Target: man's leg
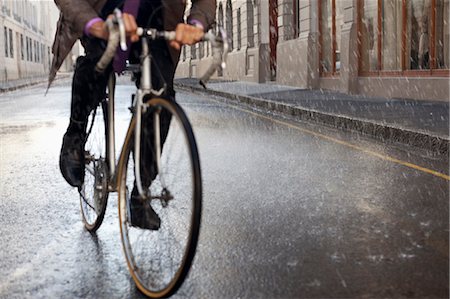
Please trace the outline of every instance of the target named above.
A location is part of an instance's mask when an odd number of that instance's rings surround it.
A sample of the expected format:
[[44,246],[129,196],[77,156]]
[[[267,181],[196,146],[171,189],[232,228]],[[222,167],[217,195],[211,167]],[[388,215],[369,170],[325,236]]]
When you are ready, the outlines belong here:
[[[173,79],[175,71],[175,63],[172,61],[166,41],[157,40],[150,43],[150,49],[152,57],[152,87],[156,90],[166,86],[166,92],[161,96],[171,101],[175,101],[175,93],[173,87]],[[154,139],[153,116],[150,110],[148,113],[144,114],[142,123],[141,154],[141,179],[144,188],[148,188],[157,175],[156,162],[154,158]],[[132,193],[131,199],[132,223],[138,227],[152,229],[158,229],[160,225],[160,220],[158,216],[151,207],[140,199],[136,187],[134,187]],[[137,20],[138,26],[150,27],[162,30],[163,26],[162,17],[162,11],[159,7],[158,1],[147,0],[142,2],[140,11]],[[163,145],[167,136],[171,119],[171,114],[165,111],[160,116],[161,125],[161,141]],[[141,46],[140,43],[136,43],[131,50],[132,55],[129,59],[133,62],[138,62],[134,59],[139,56]],[[156,9],[159,10],[154,14],[150,13]],[[137,80],[137,84],[139,84],[140,77],[138,75]],[[152,16],[149,21],[148,15]]]
[[87,54],[77,59],[72,85],[72,90],[71,113],[69,125],[63,138],[63,142],[60,155],[60,169],[63,176],[71,186],[80,188],[84,181],[84,147],[86,136],[86,129],[88,117],[91,111],[96,107],[98,103],[105,95],[108,74],[96,74],[94,70],[95,65],[101,55],[102,47],[98,41],[91,39],[88,43],[84,43],[87,50]]

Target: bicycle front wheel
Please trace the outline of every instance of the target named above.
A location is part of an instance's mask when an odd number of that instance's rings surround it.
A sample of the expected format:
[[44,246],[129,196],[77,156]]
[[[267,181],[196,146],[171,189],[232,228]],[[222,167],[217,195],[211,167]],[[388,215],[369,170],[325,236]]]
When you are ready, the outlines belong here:
[[96,231],[100,226],[104,217],[106,209],[108,194],[108,178],[106,158],[107,119],[107,104],[103,100],[100,105],[92,111],[88,118],[87,135],[85,145],[85,170],[84,183],[80,191],[80,201],[82,218],[86,229],[92,232]]
[[[141,229],[132,225],[130,219],[130,199],[132,192],[136,195],[136,183],[134,145],[134,127],[136,122],[134,118],[126,137],[118,168],[119,216],[122,242],[125,255],[130,272],[138,288],[146,295],[153,298],[159,298],[171,295],[181,286],[191,266],[196,250],[200,225],[202,198],[202,189],[200,165],[196,143],[192,129],[186,116],[177,103],[168,101],[164,99],[155,98],[147,102],[149,106],[146,113],[146,119],[151,121],[143,122],[141,139],[151,136],[152,151],[141,152],[141,179],[147,195],[145,204],[150,204],[161,220],[160,228],[156,230]],[[158,134],[144,134],[149,129],[155,132],[160,131],[160,142],[158,142]],[[162,153],[157,164],[156,152]],[[155,148],[157,144],[164,144],[163,148]]]

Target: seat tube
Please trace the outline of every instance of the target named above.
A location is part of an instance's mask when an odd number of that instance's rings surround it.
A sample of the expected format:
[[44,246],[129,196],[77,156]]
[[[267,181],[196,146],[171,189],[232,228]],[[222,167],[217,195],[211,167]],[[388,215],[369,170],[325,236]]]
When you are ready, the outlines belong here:
[[109,77],[108,84],[108,133],[107,131],[108,137],[107,152],[109,172],[112,176],[115,172],[115,124],[114,117],[115,95],[115,88],[116,78],[114,72],[112,72]]

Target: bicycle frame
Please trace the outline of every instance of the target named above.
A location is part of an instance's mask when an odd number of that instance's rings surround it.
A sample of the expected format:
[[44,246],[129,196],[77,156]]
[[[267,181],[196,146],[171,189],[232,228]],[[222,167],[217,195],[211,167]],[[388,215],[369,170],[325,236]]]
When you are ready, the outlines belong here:
[[[136,186],[140,195],[144,198],[146,195],[141,181],[140,168],[140,160],[141,150],[140,146],[141,138],[142,113],[148,108],[144,103],[144,98],[150,95],[160,96],[164,92],[164,88],[157,91],[152,89],[151,80],[151,57],[147,37],[141,37],[142,47],[141,61],[140,65],[141,75],[140,85],[137,90],[136,95],[132,104],[134,111],[128,130],[134,130],[134,151]],[[111,72],[108,82],[108,97],[107,101],[108,109],[108,135],[107,154],[109,178],[109,184],[108,188],[110,192],[117,192],[118,180],[116,171],[117,165],[116,160],[114,108],[115,110],[115,86],[116,80],[114,72]],[[160,148],[161,144],[160,136],[159,115],[157,112],[154,117],[155,141],[156,148]],[[157,169],[159,174],[161,162],[161,152],[157,149],[156,154]],[[133,129],[133,118],[136,119]],[[123,147],[120,151],[122,155]]]
[[[142,46],[141,61],[139,65],[141,73],[140,85],[137,90],[134,100],[132,104],[134,111],[128,130],[134,130],[134,153],[136,186],[139,194],[143,199],[147,196],[142,186],[140,171],[140,160],[141,150],[140,146],[141,134],[142,113],[147,109],[144,99],[151,95],[154,96],[160,96],[165,91],[164,87],[159,90],[153,90],[151,83],[151,58],[148,41],[160,38],[167,40],[175,40],[175,32],[171,31],[157,31],[156,29],[138,28],[137,30]],[[114,104],[115,88],[115,76],[113,71],[108,81],[108,97],[107,101],[108,109],[108,125],[107,158],[109,177],[108,190],[116,193],[118,185],[115,142]],[[120,42],[121,49],[126,51],[125,32],[120,10],[116,9],[114,18],[106,21],[110,33],[107,47],[104,54],[100,59],[96,66],[96,71],[101,72],[105,70],[112,59]],[[220,36],[218,40],[211,32],[206,33],[203,40],[211,42],[213,53],[213,62],[199,82],[204,87],[217,68],[225,69],[225,63],[229,47],[226,34],[224,30],[220,29]],[[156,111],[154,118],[155,145],[157,149],[161,149],[160,130],[160,118],[159,111]],[[161,151],[155,150],[156,155],[155,159],[157,166],[157,171],[161,176]],[[118,25],[118,30],[115,29],[115,25]],[[120,155],[124,153],[123,147]]]

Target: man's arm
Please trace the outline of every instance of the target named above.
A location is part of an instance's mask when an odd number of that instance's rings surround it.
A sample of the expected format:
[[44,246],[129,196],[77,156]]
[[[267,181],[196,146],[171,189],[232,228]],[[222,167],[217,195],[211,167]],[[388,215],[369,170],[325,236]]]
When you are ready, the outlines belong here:
[[84,0],[54,0],[56,4],[62,13],[66,22],[70,25],[72,29],[78,36],[82,36],[86,24],[91,20],[99,16],[98,15],[94,8],[88,1]]
[[181,23],[177,25],[176,30],[176,36],[175,40],[171,41],[170,45],[179,51],[182,45],[191,45],[201,40],[204,34],[204,32],[208,31],[215,21],[216,0],[193,0],[192,7],[187,21],[189,25]]
[[195,25],[199,23],[203,26],[204,31],[209,30],[212,25],[213,25],[215,21],[216,7],[216,0],[192,0],[192,7],[188,19],[188,23]]

